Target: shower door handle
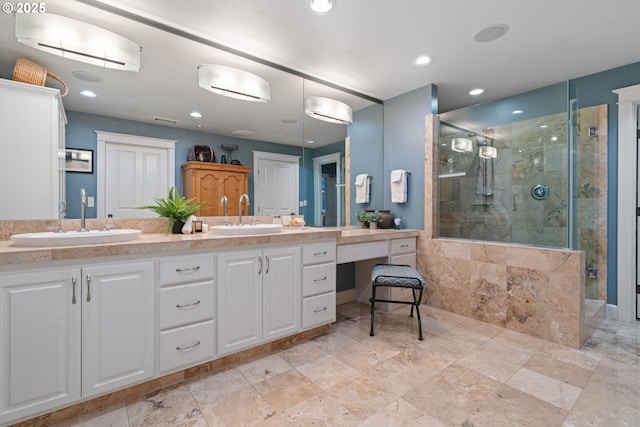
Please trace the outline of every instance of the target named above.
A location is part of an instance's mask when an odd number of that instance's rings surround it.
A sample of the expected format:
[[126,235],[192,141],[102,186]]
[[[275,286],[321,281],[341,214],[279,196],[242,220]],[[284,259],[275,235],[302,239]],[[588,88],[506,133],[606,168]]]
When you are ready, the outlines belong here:
[[513,211],[517,211],[517,194],[514,194],[513,197]]

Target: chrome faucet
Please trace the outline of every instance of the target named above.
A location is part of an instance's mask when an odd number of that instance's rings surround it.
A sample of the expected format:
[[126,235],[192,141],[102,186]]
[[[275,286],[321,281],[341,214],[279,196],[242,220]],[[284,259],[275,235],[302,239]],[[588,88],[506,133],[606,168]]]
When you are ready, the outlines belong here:
[[86,232],[88,231],[85,226],[86,224],[86,215],[87,201],[87,197],[86,190],[82,187],[80,191],[81,205],[81,223],[79,232]]
[[224,216],[227,217],[228,215],[228,199],[226,195],[221,196],[220,205],[224,207]]
[[242,201],[246,199],[246,204],[248,208],[250,205],[249,196],[245,193],[240,196],[239,200],[238,209],[238,225],[242,225]]

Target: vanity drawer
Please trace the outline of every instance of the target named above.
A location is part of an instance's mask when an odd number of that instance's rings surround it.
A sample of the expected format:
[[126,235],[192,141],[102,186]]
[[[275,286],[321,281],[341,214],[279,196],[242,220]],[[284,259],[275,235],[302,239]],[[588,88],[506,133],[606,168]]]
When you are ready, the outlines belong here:
[[214,321],[210,320],[205,322],[165,331],[160,333],[160,369],[163,373],[169,371],[185,366],[192,365],[198,362],[212,359],[215,354],[214,340],[215,334]]
[[213,279],[214,275],[214,258],[213,254],[199,254],[197,255],[183,256],[175,257],[161,258],[159,262],[159,282],[161,286],[180,283],[200,281]]
[[336,292],[330,292],[330,293],[309,297],[303,299],[303,329],[333,322],[336,320]]
[[334,291],[336,288],[336,264],[334,263],[307,266],[303,267],[303,297]]
[[162,330],[201,321],[212,318],[214,314],[214,282],[210,280],[205,282],[161,288],[159,292],[160,329]]
[[411,238],[395,239],[391,240],[391,255],[403,254],[408,253],[416,252],[416,238]]
[[309,243],[303,245],[303,264],[306,265],[335,262],[336,258],[336,245],[334,241],[326,241],[328,242]]

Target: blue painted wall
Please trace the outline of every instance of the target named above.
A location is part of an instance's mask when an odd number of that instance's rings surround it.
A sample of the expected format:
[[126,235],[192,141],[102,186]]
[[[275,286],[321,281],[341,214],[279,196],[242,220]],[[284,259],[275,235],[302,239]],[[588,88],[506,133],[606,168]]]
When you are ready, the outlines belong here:
[[[356,214],[360,211],[371,209],[375,210],[384,209],[384,159],[384,136],[383,132],[384,126],[385,106],[376,104],[354,113],[354,122],[348,126],[347,134],[351,139],[351,182],[347,183],[350,187],[351,193],[351,214],[350,225],[357,224]],[[370,204],[355,204],[355,177],[363,173],[372,176],[370,191]]]
[[[214,151],[218,162],[221,155],[228,154],[220,148],[220,144],[229,143],[238,144],[240,149],[232,153],[233,159],[237,159],[245,166],[253,166],[253,151],[263,151],[294,155],[302,157],[303,149],[299,147],[224,136],[158,125],[119,119],[72,111],[67,111],[68,123],[66,129],[66,147],[94,150],[94,174],[67,173],[67,194],[68,218],[80,218],[80,188],[85,188],[89,196],[96,196],[96,182],[95,163],[96,137],[95,130],[167,139],[176,141],[176,159],[175,172],[177,189],[182,194],[183,185],[181,165],[186,162],[188,151],[192,145],[210,145]],[[249,195],[253,196],[253,172],[249,178]],[[96,208],[89,208],[87,212],[87,217],[96,217]],[[302,183],[304,174],[300,173],[300,179]],[[252,214],[252,206],[249,213]]]
[[[384,102],[384,165],[382,178],[383,186],[383,203],[384,209],[390,209],[393,216],[402,218],[402,228],[424,229],[424,216],[425,202],[424,198],[425,130],[425,116],[436,112],[437,104],[437,89],[434,85],[430,85],[393,98]],[[390,172],[396,169],[402,169],[412,172],[408,179],[408,191],[407,204],[391,203]]]

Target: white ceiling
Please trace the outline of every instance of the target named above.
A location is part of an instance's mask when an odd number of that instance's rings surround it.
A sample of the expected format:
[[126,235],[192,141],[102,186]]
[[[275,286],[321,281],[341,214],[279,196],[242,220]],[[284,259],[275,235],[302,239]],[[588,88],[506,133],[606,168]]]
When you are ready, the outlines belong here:
[[[345,131],[341,128],[307,119],[301,114],[302,93],[334,97],[350,104],[356,110],[368,106],[370,102],[213,49],[160,31],[104,12],[82,3],[103,3],[154,20],[297,71],[382,100],[386,100],[431,83],[438,86],[440,112],[500,98],[627,64],[640,61],[640,27],[637,23],[640,7],[639,0],[562,0],[558,1],[470,0],[445,1],[409,0],[338,0],[338,7],[328,15],[318,16],[310,13],[303,0],[202,0],[180,1],[158,0],[83,0],[79,3],[66,0],[51,0],[46,3],[49,11],[92,22],[132,39],[143,47],[141,73],[132,73],[107,70],[62,59],[24,47],[15,42],[11,14],[0,14],[0,76],[9,78],[17,56],[25,56],[60,74],[73,89],[64,102],[68,109],[148,121],[154,116],[180,119],[180,127],[230,135],[233,130],[250,130],[255,133],[248,138],[294,144],[315,136],[306,131],[319,125],[329,143]],[[272,83],[272,100],[268,105],[218,98],[197,88],[197,63],[215,62],[239,67],[260,75]],[[94,100],[83,99],[76,93],[86,84],[72,77],[71,72],[79,69],[102,75],[107,83],[116,83]],[[472,38],[476,32],[492,24],[507,24],[510,30],[505,37],[490,43],[477,43]],[[416,67],[411,63],[419,53],[433,56],[436,61],[425,67]],[[304,138],[300,137],[300,127],[281,124],[284,118],[294,118],[305,125]],[[199,124],[187,116],[194,108],[206,115]],[[474,87],[485,88],[483,96],[471,97],[467,92]]]

